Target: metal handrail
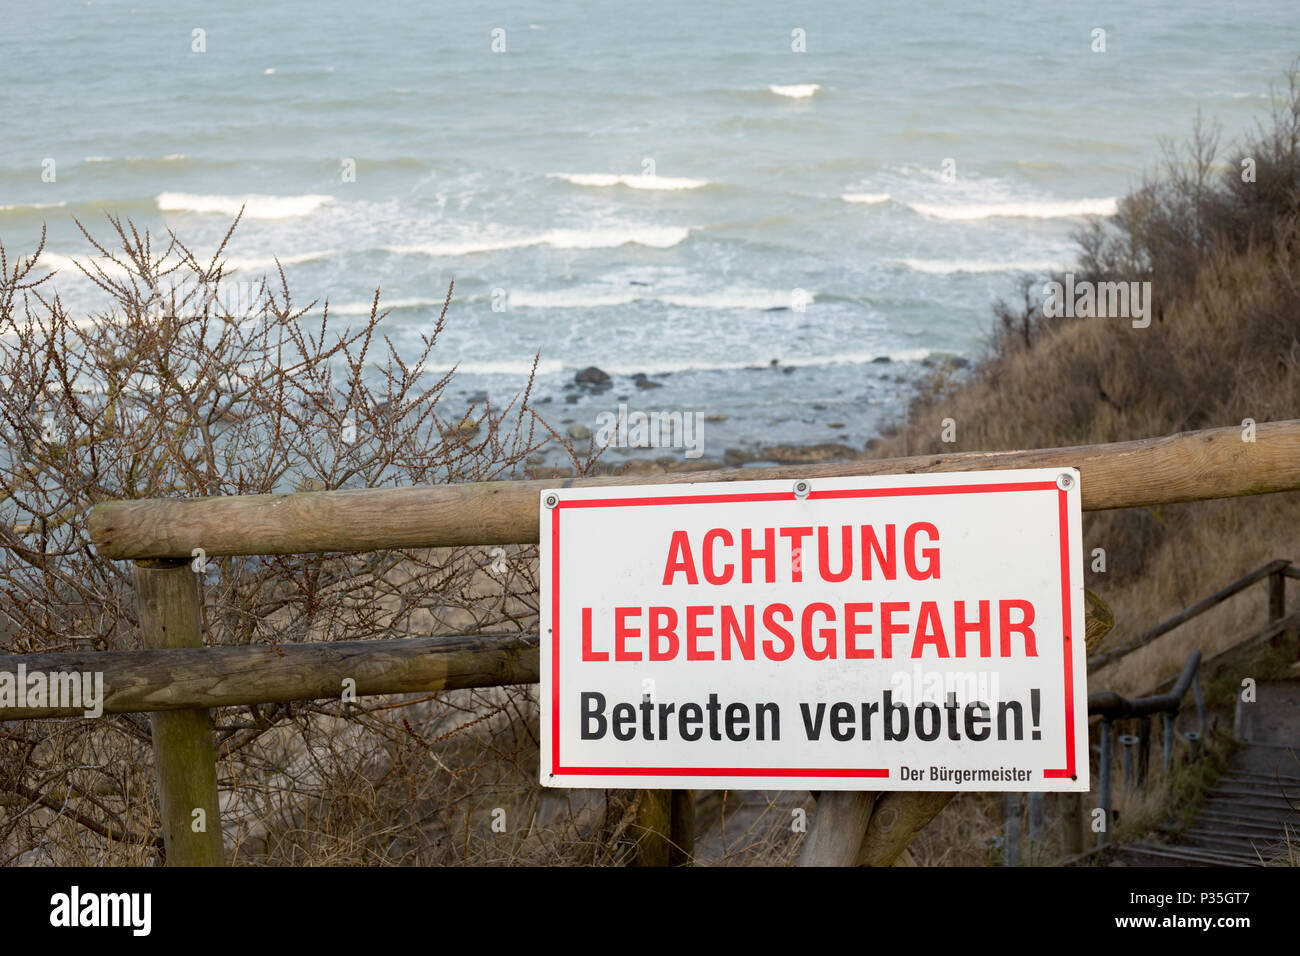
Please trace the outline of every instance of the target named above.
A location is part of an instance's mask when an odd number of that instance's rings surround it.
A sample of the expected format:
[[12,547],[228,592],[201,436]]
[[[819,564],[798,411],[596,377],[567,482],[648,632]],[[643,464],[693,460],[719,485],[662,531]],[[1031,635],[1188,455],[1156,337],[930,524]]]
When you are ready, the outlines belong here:
[[[1118,739],[1123,747],[1122,758],[1125,788],[1129,788],[1136,769],[1136,787],[1143,788],[1146,781],[1151,731],[1151,715],[1161,714],[1163,726],[1163,763],[1166,774],[1172,769],[1175,718],[1189,689],[1193,691],[1197,712],[1197,730],[1182,734],[1189,745],[1190,759],[1198,759],[1206,730],[1206,707],[1200,678],[1201,650],[1193,649],[1171,691],[1133,699],[1127,698],[1114,691],[1102,691],[1089,694],[1088,713],[1100,717],[1099,801],[1104,823],[1098,833],[1098,847],[1108,844],[1112,805],[1112,721],[1136,717],[1139,722],[1139,734],[1124,734]],[[1134,747],[1138,748],[1135,768]]]
[[1198,676],[1202,654],[1199,649],[1194,649],[1189,655],[1183,669],[1170,691],[1163,694],[1153,695],[1130,700],[1114,691],[1101,691],[1088,694],[1088,713],[1112,720],[1128,717],[1149,715],[1166,711],[1177,711],[1188,688]]
[[[1139,733],[1119,735],[1125,786],[1145,787],[1151,738],[1151,718],[1158,713],[1163,720],[1164,771],[1172,770],[1174,742],[1179,735],[1188,743],[1189,760],[1199,760],[1207,730],[1206,707],[1200,673],[1232,652],[1275,638],[1282,633],[1300,630],[1300,611],[1286,614],[1285,579],[1300,579],[1300,567],[1285,559],[1275,559],[1182,610],[1120,648],[1090,657],[1087,662],[1089,672],[1114,662],[1143,647],[1261,580],[1268,579],[1268,625],[1240,639],[1206,659],[1198,649],[1190,653],[1180,675],[1162,680],[1146,696],[1130,699],[1113,690],[1092,692],[1088,699],[1088,714],[1100,719],[1100,771],[1098,775],[1099,802],[1105,819],[1098,833],[1098,848],[1107,845],[1112,806],[1113,721],[1136,719]],[[1007,826],[1004,849],[1004,865],[1015,865],[1019,858],[1019,794],[1008,794],[1004,813]],[[1197,730],[1176,734],[1174,722],[1190,687],[1197,707]],[[1078,831],[1067,824],[1067,848],[1077,846]],[[1030,817],[1032,826],[1036,799],[1041,800],[1041,793],[1030,794]],[[1067,819],[1072,812],[1077,826],[1078,805],[1065,811]]]

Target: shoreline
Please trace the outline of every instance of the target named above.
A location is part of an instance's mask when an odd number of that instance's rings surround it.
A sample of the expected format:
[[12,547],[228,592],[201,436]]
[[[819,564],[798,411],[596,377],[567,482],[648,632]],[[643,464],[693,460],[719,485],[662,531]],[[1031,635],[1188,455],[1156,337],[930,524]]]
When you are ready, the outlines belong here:
[[[804,403],[789,395],[772,410],[738,402],[726,410],[704,410],[672,402],[671,378],[659,381],[642,374],[631,376],[632,389],[614,388],[616,380],[594,366],[581,370],[562,390],[566,405],[580,406],[556,418],[555,394],[544,396],[530,406],[572,445],[577,456],[597,456],[590,474],[644,474],[783,465],[798,465],[872,458],[872,450],[903,423],[920,388],[934,375],[959,376],[972,367],[971,359],[951,353],[935,352],[923,359],[902,364],[883,357],[867,367],[885,371],[874,380],[888,382],[889,396],[873,401],[845,397]],[[537,477],[571,477],[576,471],[553,439],[546,450],[528,459]],[[774,358],[768,367],[756,367],[753,371],[775,373],[797,388],[799,366],[782,365]],[[481,391],[470,397],[481,402],[487,395]]]

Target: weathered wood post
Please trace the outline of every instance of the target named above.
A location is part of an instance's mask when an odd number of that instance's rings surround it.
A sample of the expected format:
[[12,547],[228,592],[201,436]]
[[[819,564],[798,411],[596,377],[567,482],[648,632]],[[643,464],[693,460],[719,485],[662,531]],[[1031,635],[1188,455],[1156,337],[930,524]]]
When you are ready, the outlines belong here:
[[[225,864],[218,797],[213,733],[209,710],[176,710],[150,714],[167,866],[219,866]],[[142,636],[147,647],[165,649],[202,647],[201,610],[197,576],[186,559],[136,560],[135,581]]]
[[861,842],[856,861],[859,866],[892,866],[905,854],[912,838],[941,811],[954,796],[954,792],[938,791],[896,791],[882,794],[874,803],[866,833]]
[[665,867],[670,865],[672,830],[672,791],[661,789],[645,789],[636,792],[636,847],[631,865],[639,867]]
[[852,866],[856,864],[860,848],[867,831],[878,794],[874,792],[844,791],[824,791],[817,795],[817,805],[798,860],[798,866]]
[[694,856],[695,814],[695,790],[673,789],[671,793],[671,810],[669,866],[684,866],[692,864]]

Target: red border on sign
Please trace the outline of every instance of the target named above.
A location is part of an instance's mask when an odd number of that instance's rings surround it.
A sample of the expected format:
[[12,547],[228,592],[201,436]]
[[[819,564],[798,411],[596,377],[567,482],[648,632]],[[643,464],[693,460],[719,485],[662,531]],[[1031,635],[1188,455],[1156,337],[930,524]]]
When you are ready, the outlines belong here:
[[[670,776],[731,776],[889,778],[888,768],[827,768],[609,767],[567,767],[560,765],[559,644],[559,576],[560,514],[563,509],[779,501],[797,500],[792,491],[782,492],[660,496],[628,498],[583,499],[559,502],[552,510],[551,560],[553,568],[551,602],[551,653],[552,689],[551,712],[551,775]],[[810,492],[809,499],[830,499],[1011,492],[1054,490],[1058,493],[1065,703],[1066,768],[1042,770],[1044,778],[1072,778],[1076,776],[1070,583],[1068,494],[1051,481],[932,486],[908,488],[844,489]]]

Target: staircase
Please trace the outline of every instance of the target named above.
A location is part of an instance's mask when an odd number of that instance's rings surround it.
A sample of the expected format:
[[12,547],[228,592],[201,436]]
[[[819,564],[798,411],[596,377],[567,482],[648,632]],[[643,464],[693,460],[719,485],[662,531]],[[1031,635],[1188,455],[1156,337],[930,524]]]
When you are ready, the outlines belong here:
[[1233,755],[1228,770],[1209,791],[1193,823],[1180,835],[1178,842],[1166,845],[1131,844],[1114,847],[1105,863],[1114,866],[1261,866],[1275,861],[1300,863],[1300,681],[1273,681],[1258,685],[1256,702],[1240,704],[1237,731],[1243,746]]

